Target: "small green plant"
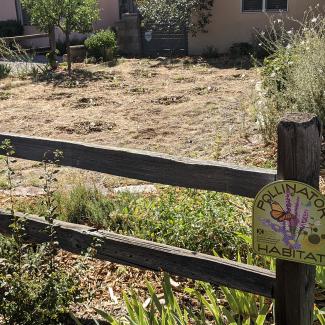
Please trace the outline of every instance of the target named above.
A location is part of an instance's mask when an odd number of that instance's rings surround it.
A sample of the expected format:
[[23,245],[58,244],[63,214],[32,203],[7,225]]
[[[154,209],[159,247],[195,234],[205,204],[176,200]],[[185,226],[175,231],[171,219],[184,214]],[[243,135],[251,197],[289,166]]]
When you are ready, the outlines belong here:
[[127,311],[127,316],[118,319],[103,311],[97,310],[99,315],[111,324],[117,325],[136,324],[173,325],[202,324],[213,324],[220,325],[229,324],[248,325],[252,324],[263,325],[267,317],[271,310],[271,306],[265,302],[263,298],[260,298],[258,303],[256,303],[254,296],[227,289],[223,289],[225,294],[226,302],[222,304],[220,302],[222,297],[220,293],[209,284],[198,282],[194,288],[189,288],[185,289],[185,293],[197,300],[198,308],[185,306],[180,304],[179,300],[173,292],[169,276],[165,274],[163,282],[163,299],[159,298],[151,284],[147,283],[150,300],[149,306],[145,308],[140,298],[133,291],[130,296],[125,293],[123,296]]
[[[143,239],[150,240],[191,250],[211,254],[214,250],[220,255],[228,257],[236,257],[239,249],[245,256],[248,249],[247,243],[236,233],[250,234],[250,229],[248,221],[248,216],[250,212],[251,201],[230,195],[211,192],[172,188],[161,188],[157,194],[149,195],[140,195],[128,193],[121,193],[106,197],[95,188],[90,188],[78,183],[71,192],[61,191],[56,192],[57,211],[60,219],[71,222],[84,224],[110,230],[121,234],[133,236]],[[32,202],[29,208],[25,203],[19,207],[19,211],[38,214],[43,213],[43,205],[38,202]]]
[[95,188],[94,189],[88,188],[84,184],[79,184],[74,187],[70,193],[65,193],[59,192],[56,194],[56,198],[60,215],[65,220],[69,222],[75,223],[88,224],[99,228],[108,227],[110,223],[109,220],[111,213],[113,210],[113,205],[111,201],[102,194]]
[[104,31],[106,30],[102,30],[92,35],[85,41],[85,45],[88,51],[89,55],[94,57],[98,59],[102,58],[105,61],[110,61],[114,59],[116,55],[117,49],[117,45],[116,36],[114,32],[110,30]]
[[64,271],[59,268],[55,259],[58,247],[54,223],[56,215],[55,203],[53,197],[53,184],[57,170],[58,154],[54,153],[53,158],[45,157],[43,162],[44,172],[44,216],[50,225],[45,229],[50,241],[41,245],[25,244],[25,231],[26,221],[24,217],[15,213],[15,200],[13,195],[14,183],[13,177],[15,174],[12,165],[15,161],[11,157],[15,152],[9,140],[5,140],[2,144],[1,149],[5,154],[5,160],[8,184],[10,195],[10,211],[13,216],[13,222],[11,226],[12,236],[8,238],[0,237],[0,256],[1,260],[0,267],[0,319],[5,324],[40,325],[47,324],[54,325],[66,323],[69,307],[72,303],[77,301],[79,296],[78,281]]
[[8,100],[11,96],[10,92],[4,91],[0,91],[0,101],[3,100]]
[[5,63],[0,63],[0,79],[4,79],[4,78],[8,77],[9,73],[10,75],[11,70],[12,70],[10,65]]
[[324,308],[320,309],[318,309],[315,305],[314,312],[314,319],[315,321],[318,320],[320,325],[325,325],[325,310]]
[[53,51],[51,51],[46,54],[46,57],[48,61],[48,63],[51,69],[54,70],[58,68],[58,65],[57,56],[59,53],[59,51],[57,50]]

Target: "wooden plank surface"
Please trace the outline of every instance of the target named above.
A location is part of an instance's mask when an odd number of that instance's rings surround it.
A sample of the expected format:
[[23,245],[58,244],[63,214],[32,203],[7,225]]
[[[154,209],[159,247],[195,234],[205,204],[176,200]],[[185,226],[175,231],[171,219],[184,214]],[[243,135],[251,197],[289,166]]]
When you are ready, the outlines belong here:
[[[58,241],[62,249],[78,254],[82,251],[86,251],[95,238],[102,240],[101,246],[96,257],[100,259],[117,263],[155,271],[165,271],[171,274],[233,288],[254,293],[268,297],[273,297],[275,282],[275,274],[267,270],[260,268],[223,259],[178,248],[152,242],[124,236],[105,231],[97,231],[96,229],[85,226],[56,221],[56,228]],[[31,242],[41,243],[48,240],[46,233],[44,231],[48,224],[43,218],[39,218],[35,216],[25,216],[27,220],[26,232],[28,235],[27,239]],[[9,226],[12,221],[12,216],[7,212],[0,210],[0,233],[9,234],[11,230]],[[16,214],[23,217],[23,214]]]
[[176,186],[223,192],[249,197],[254,197],[262,187],[274,181],[276,177],[276,171],[267,169],[242,167],[220,163],[213,161],[204,161],[175,157],[164,154],[135,150],[110,147],[98,145],[48,139],[2,133],[0,137],[0,143],[5,139],[10,139],[16,151],[15,157],[35,161],[42,161],[45,152],[57,150],[63,151],[64,157],[61,162],[62,165],[119,176],[151,182]]
[[[320,120],[312,114],[298,113],[287,115],[280,123],[278,127],[278,179],[294,180],[303,182],[312,186],[317,189],[319,188],[320,162],[322,129]],[[313,324],[313,312],[316,268],[314,266],[281,260],[276,260],[276,267],[277,282],[276,289],[275,319],[277,325],[309,325]]]

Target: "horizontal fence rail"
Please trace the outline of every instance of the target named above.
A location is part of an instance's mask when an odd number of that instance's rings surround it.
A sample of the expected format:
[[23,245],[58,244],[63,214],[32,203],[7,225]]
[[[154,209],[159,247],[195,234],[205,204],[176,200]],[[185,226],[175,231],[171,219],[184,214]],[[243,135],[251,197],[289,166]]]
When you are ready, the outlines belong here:
[[[217,285],[221,285],[256,294],[271,298],[274,297],[275,284],[276,278],[274,273],[265,269],[211,256],[182,249],[170,246],[120,235],[105,231],[97,231],[96,229],[86,226],[68,223],[60,221],[55,221],[55,226],[57,235],[57,239],[61,248],[67,251],[79,254],[84,251],[97,239],[101,240],[101,245],[98,249],[96,258],[107,261],[154,271],[164,271],[170,274],[207,282]],[[35,216],[27,216],[17,213],[16,216],[26,218],[26,233],[28,242],[41,243],[49,240],[48,236],[45,231],[49,224],[42,218]],[[0,232],[6,234],[10,234],[13,229],[9,226],[13,221],[13,217],[10,213],[0,210]]]
[[0,133],[0,142],[6,139],[10,140],[16,152],[14,156],[18,158],[35,161],[42,161],[45,152],[57,150],[62,151],[64,156],[60,162],[62,166],[67,166],[124,177],[168,185],[222,192],[254,198],[262,187],[276,180],[276,171],[268,169],[242,167],[210,161],[206,161],[184,158],[179,158],[164,154],[128,149],[123,149],[98,145],[56,140],[12,134]]
[[40,34],[22,35],[21,36],[7,37],[0,38],[1,39],[5,41],[11,42],[14,41],[22,41],[34,39],[43,38],[48,38],[49,36],[49,34],[47,33],[40,33]]

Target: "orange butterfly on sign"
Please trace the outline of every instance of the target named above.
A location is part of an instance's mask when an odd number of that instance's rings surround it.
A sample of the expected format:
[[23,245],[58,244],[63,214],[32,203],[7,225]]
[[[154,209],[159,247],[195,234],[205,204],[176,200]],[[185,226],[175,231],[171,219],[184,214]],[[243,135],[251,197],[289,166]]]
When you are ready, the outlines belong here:
[[286,212],[278,202],[274,201],[271,203],[271,211],[270,213],[272,218],[279,222],[289,221],[295,219],[296,217],[296,216],[290,213]]

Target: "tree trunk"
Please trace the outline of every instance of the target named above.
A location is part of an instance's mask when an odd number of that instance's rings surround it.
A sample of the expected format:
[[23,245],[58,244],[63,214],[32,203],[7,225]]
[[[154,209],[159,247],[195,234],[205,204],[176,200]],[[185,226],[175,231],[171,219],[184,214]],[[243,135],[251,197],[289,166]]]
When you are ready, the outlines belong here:
[[55,26],[52,26],[49,31],[49,35],[50,47],[50,51],[55,53],[56,49],[56,39],[55,30]]
[[71,76],[72,68],[71,56],[70,43],[70,32],[68,29],[66,32],[66,43],[67,55],[68,71],[69,76]]

